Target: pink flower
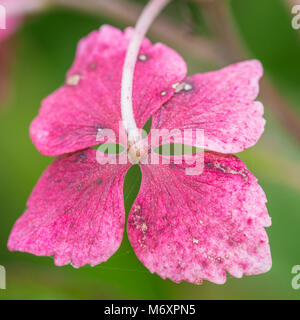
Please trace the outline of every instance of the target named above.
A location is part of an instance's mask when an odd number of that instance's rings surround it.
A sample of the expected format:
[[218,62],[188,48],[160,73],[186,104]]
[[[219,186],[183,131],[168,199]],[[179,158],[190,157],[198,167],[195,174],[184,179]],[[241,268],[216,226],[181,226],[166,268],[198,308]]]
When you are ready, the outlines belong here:
[[[180,129],[187,128],[205,129],[205,140],[204,169],[202,175],[186,176],[185,171],[189,163],[164,165],[141,164],[142,176],[141,189],[128,217],[127,229],[130,242],[137,256],[149,270],[175,282],[187,281],[200,285],[204,279],[220,284],[226,282],[226,271],[236,277],[267,272],[271,266],[271,258],[267,235],[264,228],[272,224],[265,205],[267,199],[256,179],[238,158],[228,153],[239,152],[255,144],[264,130],[263,105],[255,100],[258,93],[258,81],[262,74],[262,67],[258,61],[248,61],[229,66],[218,71],[186,77],[186,65],[180,56],[171,49],[160,43],[153,45],[144,38],[134,76],[133,104],[135,118],[140,128],[152,115],[154,128]],[[115,253],[122,241],[125,219],[123,199],[123,182],[129,164],[112,164],[100,165],[96,160],[96,150],[89,148],[95,145],[97,132],[107,127],[117,133],[120,117],[120,88],[123,63],[132,30],[127,28],[124,33],[109,26],[105,26],[80,41],[75,61],[67,76],[66,84],[44,100],[39,114],[31,125],[30,134],[35,145],[41,153],[50,156],[59,156],[41,177],[27,203],[28,209],[15,224],[8,242],[9,249],[27,252],[43,256],[55,256],[55,264],[60,266],[71,263],[75,268],[88,264],[93,266],[105,261]]]

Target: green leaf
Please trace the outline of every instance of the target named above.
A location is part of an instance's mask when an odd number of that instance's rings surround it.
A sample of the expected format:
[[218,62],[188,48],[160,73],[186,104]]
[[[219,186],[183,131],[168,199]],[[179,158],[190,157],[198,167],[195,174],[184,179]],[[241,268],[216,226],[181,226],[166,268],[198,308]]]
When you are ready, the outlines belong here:
[[162,155],[173,156],[177,155],[194,154],[203,151],[202,149],[192,146],[179,144],[177,143],[168,143],[170,144],[165,144],[155,148],[154,151],[154,152],[159,154]]
[[[145,124],[143,128],[144,131],[142,133],[142,137],[143,139],[147,137],[149,134],[152,127],[152,118],[151,116]],[[146,133],[147,135],[144,134]]]
[[125,149],[123,145],[112,143],[103,143],[105,144],[101,144],[90,147],[98,151],[108,154],[118,154],[122,153]]
[[125,177],[123,187],[124,203],[126,215],[128,215],[133,204],[137,196],[140,189],[142,177],[141,169],[140,169],[139,165],[133,165],[128,171]]

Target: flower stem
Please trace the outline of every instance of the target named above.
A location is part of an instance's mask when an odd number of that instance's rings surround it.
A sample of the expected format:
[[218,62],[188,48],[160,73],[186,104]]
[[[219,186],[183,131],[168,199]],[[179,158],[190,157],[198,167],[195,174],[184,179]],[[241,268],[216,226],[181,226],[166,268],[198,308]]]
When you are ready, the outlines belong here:
[[128,135],[129,142],[136,142],[137,139],[139,139],[137,126],[134,118],[133,107],[132,92],[133,94],[133,80],[135,67],[137,58],[142,41],[147,31],[151,25],[154,20],[161,11],[171,0],[151,0],[147,5],[143,11],[136,24],[136,26],[128,48],[124,64],[123,71],[121,87],[121,109],[122,115],[123,125]]

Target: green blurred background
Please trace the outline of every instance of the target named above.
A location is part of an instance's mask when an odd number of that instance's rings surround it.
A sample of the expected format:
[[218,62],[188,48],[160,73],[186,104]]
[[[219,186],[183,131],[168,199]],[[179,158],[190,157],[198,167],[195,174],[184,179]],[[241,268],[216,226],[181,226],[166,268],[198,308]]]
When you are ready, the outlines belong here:
[[[268,229],[273,259],[273,266],[270,272],[262,275],[245,277],[238,279],[229,276],[226,284],[220,286],[205,281],[201,287],[186,283],[176,284],[152,274],[139,262],[129,244],[126,234],[119,250],[109,261],[98,266],[74,269],[70,266],[55,267],[52,258],[9,252],[6,246],[7,238],[15,220],[24,212],[26,201],[40,175],[53,160],[38,153],[32,144],[28,135],[29,124],[38,111],[41,100],[61,85],[64,81],[66,72],[72,63],[78,40],[101,25],[107,23],[122,28],[127,27],[126,20],[98,9],[92,14],[68,8],[50,8],[41,13],[28,17],[20,30],[10,41],[14,48],[10,96],[1,104],[0,117],[0,264],[7,268],[7,290],[0,290],[0,299],[300,299],[300,290],[294,290],[291,285],[292,277],[291,270],[294,265],[300,265],[300,140],[284,120],[285,112],[293,111],[293,118],[300,116],[300,32],[292,29],[290,8],[285,0],[234,0],[227,3],[230,14],[230,23],[247,57],[260,59],[264,65],[266,74],[276,87],[275,92],[283,97],[284,103],[278,103],[278,97],[272,97],[278,106],[276,111],[269,98],[265,100],[263,91],[261,96],[266,108],[265,115],[267,122],[265,133],[257,145],[239,155],[259,180],[267,195],[269,212],[274,224]],[[226,35],[222,33],[222,19],[215,19],[206,4],[201,5],[200,1],[177,1],[164,12],[163,17],[195,37],[204,37],[210,41],[218,41],[221,49]],[[211,70],[238,59],[238,51],[224,53],[223,60],[205,59],[183,47],[178,39],[178,48],[175,41],[169,44],[179,51],[188,64],[190,74]],[[128,184],[131,190],[137,188],[138,181],[134,181],[134,173]],[[154,41],[161,41],[159,34],[150,32],[149,37]],[[140,7],[145,1],[130,2]]]

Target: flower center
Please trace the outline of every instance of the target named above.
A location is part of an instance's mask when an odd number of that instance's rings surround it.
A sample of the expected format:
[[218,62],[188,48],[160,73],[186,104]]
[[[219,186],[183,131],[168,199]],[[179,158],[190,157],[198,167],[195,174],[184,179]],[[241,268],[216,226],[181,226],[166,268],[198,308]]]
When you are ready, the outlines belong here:
[[128,157],[131,163],[134,164],[140,163],[143,160],[147,158],[148,154],[148,147],[144,141],[143,140],[139,140],[138,142],[128,144]]

